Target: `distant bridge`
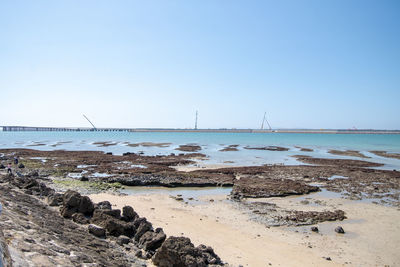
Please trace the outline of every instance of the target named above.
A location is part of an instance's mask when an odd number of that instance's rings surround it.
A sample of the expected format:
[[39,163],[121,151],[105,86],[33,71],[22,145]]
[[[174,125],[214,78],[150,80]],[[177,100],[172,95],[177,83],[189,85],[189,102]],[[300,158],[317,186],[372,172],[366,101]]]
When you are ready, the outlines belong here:
[[1,126],[3,131],[58,131],[62,132],[71,131],[123,131],[127,132],[131,130],[132,129],[126,128],[98,128],[78,127],[42,127],[22,126]]
[[69,132],[71,131],[76,132],[84,131],[99,132],[245,132],[250,133],[255,131],[259,131],[261,130],[243,129],[190,129],[168,128],[105,128],[73,127],[44,127],[22,126],[0,126],[2,130],[7,132],[26,131],[46,131]]
[[214,132],[245,133],[315,133],[338,134],[400,134],[400,130],[385,130],[363,129],[290,129],[272,129],[268,130],[252,129],[230,129],[226,128],[214,129],[203,129],[157,128],[100,128],[78,127],[45,127],[23,126],[0,126],[1,129],[5,132],[30,131],[43,131],[66,132],[79,132],[83,131],[100,132]]

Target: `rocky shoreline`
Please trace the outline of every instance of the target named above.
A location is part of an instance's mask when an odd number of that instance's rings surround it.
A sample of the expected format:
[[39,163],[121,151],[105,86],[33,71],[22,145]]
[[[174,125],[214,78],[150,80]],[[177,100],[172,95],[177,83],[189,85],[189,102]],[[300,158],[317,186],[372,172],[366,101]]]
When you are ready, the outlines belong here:
[[[122,266],[146,266],[146,260],[151,259],[156,266],[198,266],[223,265],[222,261],[214,252],[212,248],[202,245],[195,247],[187,237],[167,237],[161,228],[153,229],[152,224],[135,212],[131,206],[125,206],[122,210],[112,209],[111,204],[106,201],[95,204],[86,196],[81,196],[78,192],[68,191],[63,194],[58,193],[44,184],[31,177],[18,178],[11,175],[1,176],[0,185],[0,200],[4,207],[4,211],[0,219],[2,223],[0,239],[2,247],[4,266],[53,266],[57,265],[66,266]],[[59,211],[52,207],[60,207]]]

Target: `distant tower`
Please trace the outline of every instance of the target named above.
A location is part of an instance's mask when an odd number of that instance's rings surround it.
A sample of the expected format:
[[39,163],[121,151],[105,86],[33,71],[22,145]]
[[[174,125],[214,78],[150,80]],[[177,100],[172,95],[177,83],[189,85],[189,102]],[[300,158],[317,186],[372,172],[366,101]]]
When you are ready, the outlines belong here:
[[198,112],[196,109],[196,113],[195,124],[195,128],[193,129],[197,130],[198,114]]

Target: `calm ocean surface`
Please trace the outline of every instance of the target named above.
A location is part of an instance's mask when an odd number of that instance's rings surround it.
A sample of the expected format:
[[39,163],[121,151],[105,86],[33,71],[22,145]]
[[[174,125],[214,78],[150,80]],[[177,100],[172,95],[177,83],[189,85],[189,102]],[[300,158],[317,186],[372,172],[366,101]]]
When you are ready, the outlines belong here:
[[[208,164],[248,165],[269,164],[281,163],[286,164],[300,164],[290,156],[300,154],[320,157],[351,158],[344,156],[335,156],[326,152],[331,149],[345,150],[349,149],[364,152],[367,156],[371,156],[373,161],[385,163],[385,168],[400,168],[400,160],[379,157],[367,152],[373,150],[381,150],[400,153],[400,135],[392,134],[318,134],[284,133],[226,133],[158,132],[4,132],[0,131],[0,148],[27,148],[45,150],[63,149],[68,150],[99,150],[116,154],[121,154],[125,152],[142,152],[147,155],[178,153],[183,153],[175,149],[181,144],[197,144],[203,147],[200,152],[209,156]],[[270,146],[268,145],[283,146],[291,150],[282,152],[251,150],[243,149],[244,146]],[[125,144],[132,143],[150,142],[159,143],[173,143],[167,147],[130,147]],[[239,151],[231,152],[219,152],[224,146],[238,144]],[[115,142],[114,146],[103,147],[93,144],[95,142]],[[314,149],[314,152],[302,152],[295,146]],[[225,161],[234,161],[229,163]]]

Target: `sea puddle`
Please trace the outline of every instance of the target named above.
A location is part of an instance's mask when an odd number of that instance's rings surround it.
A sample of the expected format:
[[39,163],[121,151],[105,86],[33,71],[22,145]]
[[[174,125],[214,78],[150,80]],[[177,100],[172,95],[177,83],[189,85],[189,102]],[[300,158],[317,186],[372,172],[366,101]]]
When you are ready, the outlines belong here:
[[190,204],[203,204],[206,202],[202,199],[206,196],[227,196],[232,192],[232,187],[181,187],[171,188],[155,186],[127,186],[120,190],[121,193],[129,195],[137,195],[160,194],[168,195],[170,196],[178,201],[181,201]]
[[32,157],[29,159],[35,160],[39,160],[43,162],[43,163],[47,162],[47,158],[43,157]]
[[78,169],[82,169],[87,168],[95,167],[98,165],[78,165],[77,167]]
[[338,175],[334,175],[330,177],[329,176],[328,180],[341,179],[348,179],[349,177]]

